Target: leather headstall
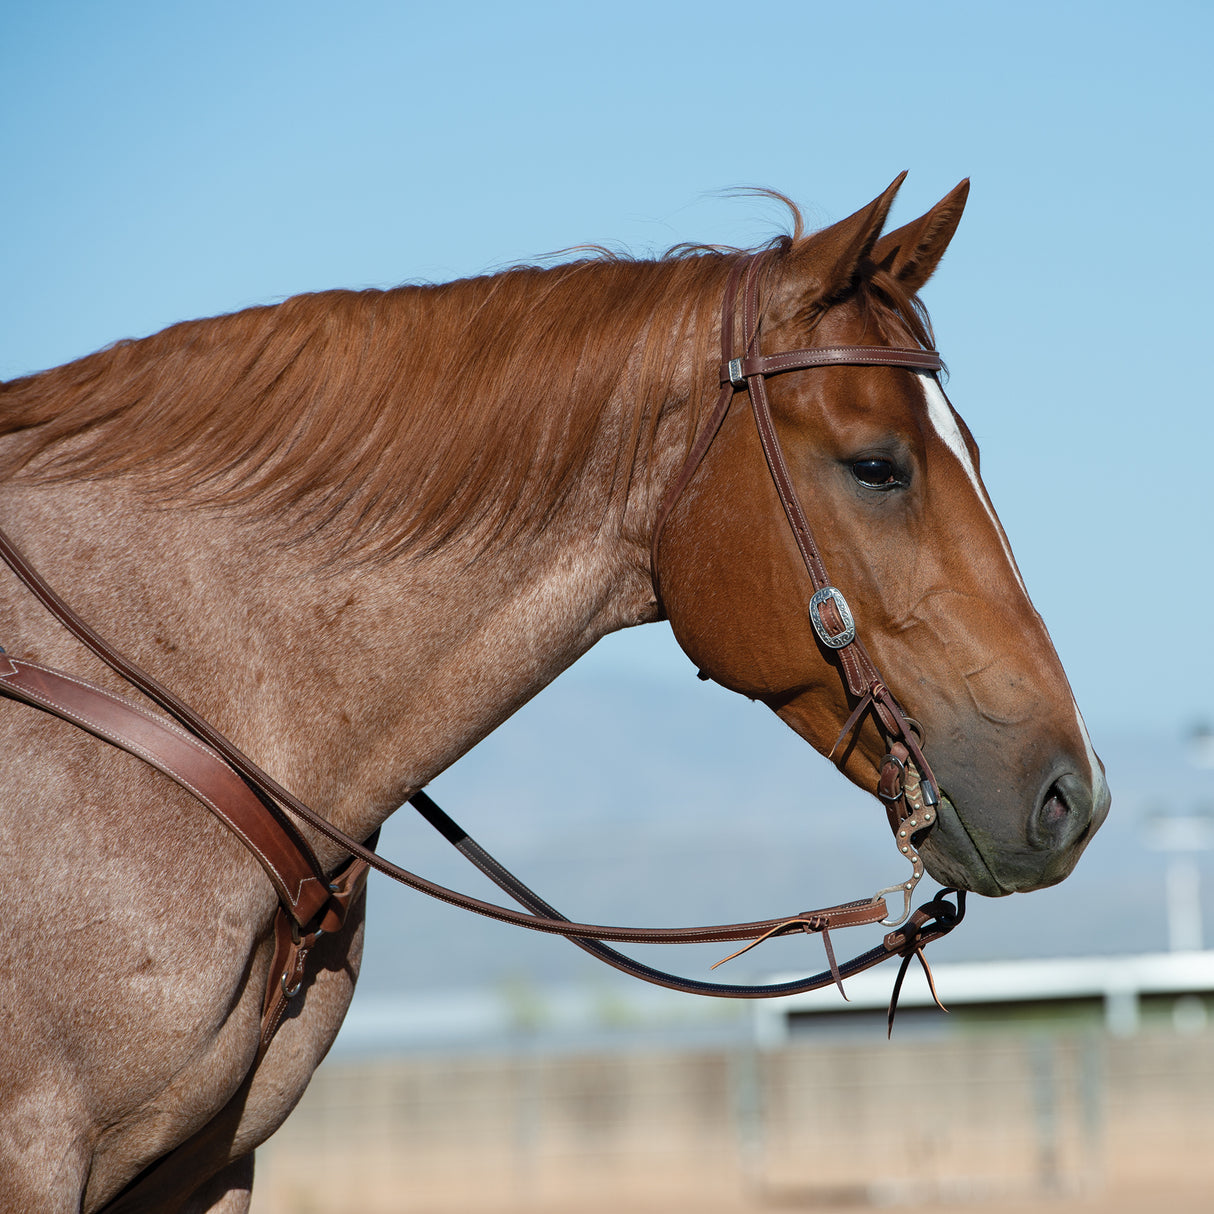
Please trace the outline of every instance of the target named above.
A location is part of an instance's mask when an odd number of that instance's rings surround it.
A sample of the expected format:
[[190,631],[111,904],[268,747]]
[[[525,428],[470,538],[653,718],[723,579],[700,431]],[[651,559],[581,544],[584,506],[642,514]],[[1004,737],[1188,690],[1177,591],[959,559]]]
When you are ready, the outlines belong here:
[[[630,928],[572,922],[509,872],[419,790],[409,803],[474,865],[525,909],[518,911],[451,890],[387,861],[373,850],[375,840],[356,841],[296,798],[182,701],[104,640],[50,587],[2,530],[0,557],[55,618],[95,655],[167,714],[168,719],[77,677],[0,651],[0,694],[55,715],[154,766],[197,799],[239,839],[263,868],[279,899],[256,1065],[307,985],[307,955],[321,936],[339,929],[373,868],[419,892],[492,919],[566,938],[601,961],[642,980],[689,993],[746,999],[796,994],[836,984],[895,955],[904,958],[894,994],[912,957],[923,961],[923,947],[951,931],[964,915],[964,891],[943,890],[911,914],[910,895],[924,871],[914,840],[933,825],[939,794],[915,724],[903,712],[864,649],[845,598],[829,582],[809,524],[794,490],[770,414],[764,382],[767,375],[830,365],[883,365],[935,372],[943,365],[935,351],[859,346],[798,350],[765,357],[759,353],[759,285],[764,253],[735,263],[722,307],[722,388],[715,408],[662,502],[652,541],[654,585],[660,599],[657,559],[665,523],[709,449],[737,391],[747,390],[768,465],[814,589],[808,609],[815,634],[838,659],[855,706],[840,736],[840,742],[870,709],[889,743],[877,786],[902,855],[912,862],[912,879],[856,901],[770,920],[683,928]],[[801,933],[822,935],[829,969],[806,978],[766,984],[727,984],[680,977],[638,962],[605,943],[691,943],[749,941],[743,951],[770,937]],[[830,930],[878,923],[892,927],[879,946],[840,964],[831,945]],[[332,871],[325,870],[307,836],[309,830],[337,845],[348,857]],[[742,356],[733,354],[735,296],[744,272]],[[885,893],[903,895],[903,914],[890,921]]]
[[[809,622],[824,651],[835,658],[854,704],[831,753],[831,757],[870,709],[889,747],[880,767],[877,793],[884,802],[900,851],[912,864],[911,880],[878,892],[904,894],[902,921],[910,912],[910,898],[924,871],[914,840],[935,824],[940,789],[922,748],[922,728],[905,714],[860,640],[854,615],[842,592],[831,584],[810,524],[795,489],[772,416],[765,382],[770,375],[833,366],[885,366],[935,374],[945,365],[937,351],[917,348],[854,345],[798,349],[767,356],[760,354],[761,312],[759,287],[773,253],[763,252],[735,261],[726,287],[721,319],[720,391],[715,407],[699,433],[681,469],[662,499],[651,541],[651,562],[655,591],[661,610],[660,551],[666,525],[687,486],[691,483],[722,426],[737,393],[746,391],[767,466],[810,582]],[[742,355],[735,355],[735,315],[741,283]]]

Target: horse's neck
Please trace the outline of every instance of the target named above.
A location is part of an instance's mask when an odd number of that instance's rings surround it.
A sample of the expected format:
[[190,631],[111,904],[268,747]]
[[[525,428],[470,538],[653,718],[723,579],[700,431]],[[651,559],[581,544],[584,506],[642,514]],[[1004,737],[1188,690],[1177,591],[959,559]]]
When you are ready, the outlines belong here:
[[[609,631],[644,619],[650,610],[648,584],[636,567],[634,546],[561,518],[538,540],[476,557],[457,544],[423,561],[410,558],[323,571],[305,546],[284,548],[221,512],[150,509],[115,481],[0,492],[0,520],[48,579],[111,642],[190,703],[279,780],[351,833],[366,835],[410,793],[451,763]],[[4,576],[0,645],[118,686],[8,575]]]
[[[184,699],[276,778],[352,834],[367,833],[407,796],[456,759],[608,632],[656,617],[648,546],[658,502],[686,453],[695,368],[693,325],[665,346],[661,324],[649,345],[639,330],[623,368],[593,380],[592,393],[611,392],[611,399],[558,399],[579,376],[553,373],[543,405],[554,417],[579,416],[590,443],[558,486],[535,481],[534,493],[554,495],[553,514],[518,540],[480,550],[483,535],[458,535],[427,556],[407,553],[387,560],[335,563],[326,533],[309,542],[283,543],[283,518],[258,522],[252,508],[156,507],[140,496],[120,471],[103,479],[34,486],[20,480],[0,481],[0,522],[65,598],[120,650]],[[9,578],[0,579],[0,645],[115,685],[115,679]],[[655,392],[645,378],[658,353],[670,375]],[[478,452],[457,455],[470,464]]]

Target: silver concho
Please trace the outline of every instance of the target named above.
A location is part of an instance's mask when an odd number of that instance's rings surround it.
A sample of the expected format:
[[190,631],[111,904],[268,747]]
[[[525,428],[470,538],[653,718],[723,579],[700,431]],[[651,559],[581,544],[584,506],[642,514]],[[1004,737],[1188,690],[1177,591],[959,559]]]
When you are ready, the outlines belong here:
[[[827,647],[834,649],[840,649],[852,642],[856,634],[853,616],[844,597],[839,590],[830,585],[819,590],[812,596],[809,606],[809,617],[818,636]],[[833,599],[843,623],[842,631],[831,633],[822,620],[820,613],[822,604]]]

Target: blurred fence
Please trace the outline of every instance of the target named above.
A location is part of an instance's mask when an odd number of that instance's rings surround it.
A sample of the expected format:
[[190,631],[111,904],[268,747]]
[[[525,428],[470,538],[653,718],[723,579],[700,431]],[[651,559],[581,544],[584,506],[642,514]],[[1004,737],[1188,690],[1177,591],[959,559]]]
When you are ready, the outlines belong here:
[[769,1051],[746,1049],[464,1058],[413,1058],[325,1064],[286,1127],[259,1152],[254,1214],[332,1214],[552,1212],[689,1211],[705,1214],[786,1208],[837,1209],[940,1203],[979,1209],[998,1201],[1085,1198],[1100,1210],[1145,1209],[1125,1195],[1153,1193],[1152,1209],[1207,1208],[1168,1200],[1168,1192],[1214,1195],[1214,1033],[1151,1032],[1124,1039],[1087,1032],[977,1033],[938,1040],[795,1045]]

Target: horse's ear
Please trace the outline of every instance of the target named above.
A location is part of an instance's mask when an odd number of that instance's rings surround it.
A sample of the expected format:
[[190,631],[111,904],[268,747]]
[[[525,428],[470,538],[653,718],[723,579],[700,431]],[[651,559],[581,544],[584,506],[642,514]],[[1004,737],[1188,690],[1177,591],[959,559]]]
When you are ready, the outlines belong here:
[[784,260],[783,290],[777,290],[776,310],[780,311],[779,296],[790,292],[792,297],[781,301],[795,311],[808,305],[825,306],[847,295],[856,284],[881,232],[895,197],[906,175],[904,170],[878,198],[852,215],[797,242]]
[[886,235],[876,242],[870,255],[872,262],[901,282],[910,293],[917,292],[931,277],[953,236],[961,217],[969,191],[969,180],[965,179],[924,216]]

